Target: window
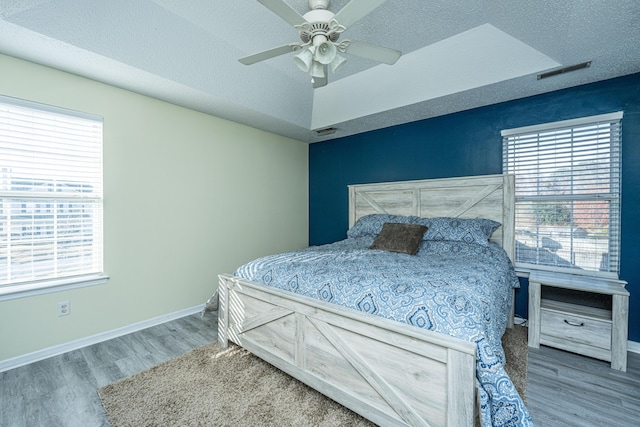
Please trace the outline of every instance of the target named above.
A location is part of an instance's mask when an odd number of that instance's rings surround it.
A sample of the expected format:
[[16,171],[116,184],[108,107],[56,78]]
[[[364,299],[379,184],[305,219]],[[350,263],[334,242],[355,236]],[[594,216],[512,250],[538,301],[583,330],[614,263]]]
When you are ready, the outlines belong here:
[[542,269],[611,276],[617,277],[619,265],[621,159],[621,130],[622,112],[614,113],[503,131],[503,173],[515,174],[516,266],[520,269]]
[[103,202],[102,179],[102,118],[87,114],[0,96],[0,294],[46,287],[83,280],[90,276],[101,275],[103,268],[102,245],[102,218]]

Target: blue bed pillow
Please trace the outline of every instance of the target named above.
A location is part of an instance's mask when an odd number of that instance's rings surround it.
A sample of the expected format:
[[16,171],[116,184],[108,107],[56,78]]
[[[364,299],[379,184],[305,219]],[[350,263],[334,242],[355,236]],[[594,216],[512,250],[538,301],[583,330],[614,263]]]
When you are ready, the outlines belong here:
[[414,216],[407,216],[388,214],[371,214],[359,218],[356,222],[346,233],[349,238],[368,236],[377,236],[381,231],[384,223],[422,224],[428,228],[421,240],[442,241],[460,241],[468,243],[475,243],[487,246],[490,238],[494,231],[502,225],[498,222],[484,218],[457,218],[443,217],[425,218]]
[[420,218],[413,216],[406,216],[387,214],[371,214],[359,218],[356,222],[347,232],[347,236],[351,238],[367,236],[377,236],[381,231],[384,223],[393,223],[412,224],[416,223]]
[[460,241],[468,243],[474,243],[488,246],[489,239],[495,230],[501,226],[501,223],[489,219],[481,218],[458,218],[437,217],[433,218],[419,218],[418,223],[429,227],[423,236],[423,240],[442,241]]

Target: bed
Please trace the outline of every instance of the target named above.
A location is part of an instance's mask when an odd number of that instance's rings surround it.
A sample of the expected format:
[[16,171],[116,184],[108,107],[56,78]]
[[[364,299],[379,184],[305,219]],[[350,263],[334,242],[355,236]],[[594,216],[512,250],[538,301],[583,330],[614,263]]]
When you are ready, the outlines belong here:
[[[430,251],[457,251],[473,260],[473,251],[495,252],[497,247],[504,254],[508,265],[514,253],[513,175],[488,175],[484,176],[357,185],[349,186],[349,239],[325,247],[309,248],[293,255],[294,260],[283,258],[281,254],[260,259],[239,268],[234,274],[219,275],[218,339],[221,346],[226,347],[230,341],[241,346],[294,377],[379,425],[440,426],[472,426],[478,412],[484,425],[533,425],[525,407],[503,369],[503,358],[499,338],[513,318],[513,289],[500,287],[501,303],[484,301],[480,321],[491,325],[485,335],[469,332],[468,321],[454,318],[451,312],[440,310],[440,317],[421,306],[410,315],[397,319],[385,312],[380,302],[388,298],[372,293],[347,304],[359,309],[345,307],[336,303],[341,288],[351,291],[351,286],[318,287],[315,295],[310,291],[297,293],[303,273],[295,274],[284,283],[277,278],[284,273],[276,265],[296,265],[300,268],[309,268],[313,259],[326,264],[329,258],[348,263],[351,256],[393,257],[394,270],[379,271],[374,274],[392,276],[404,268],[402,263],[440,262],[443,266],[450,262],[433,261]],[[379,219],[387,216],[397,222],[416,223],[437,217],[468,219],[481,218],[502,224],[491,235],[491,242],[484,248],[474,244],[420,241],[419,257],[380,250],[366,250],[376,236],[357,235],[374,218]],[[430,322],[438,323],[446,318],[453,319],[445,333],[436,332]],[[376,269],[377,260],[360,269],[362,281],[370,280],[366,274]],[[305,276],[323,277],[324,269],[317,266]],[[502,306],[497,314],[487,315],[484,310],[494,304]],[[454,307],[467,307],[465,295],[453,303]],[[390,301],[386,306],[389,312],[399,305]],[[437,278],[429,277],[428,283],[438,283]],[[475,290],[470,286],[464,293],[472,294]]]

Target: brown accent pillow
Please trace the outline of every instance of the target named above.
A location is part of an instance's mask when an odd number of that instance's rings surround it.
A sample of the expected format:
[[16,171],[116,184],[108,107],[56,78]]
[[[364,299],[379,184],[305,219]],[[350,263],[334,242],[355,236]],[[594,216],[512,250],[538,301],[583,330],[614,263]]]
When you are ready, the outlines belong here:
[[384,223],[382,229],[369,249],[378,249],[415,255],[419,248],[420,243],[424,234],[427,230],[426,226],[418,224],[388,223]]

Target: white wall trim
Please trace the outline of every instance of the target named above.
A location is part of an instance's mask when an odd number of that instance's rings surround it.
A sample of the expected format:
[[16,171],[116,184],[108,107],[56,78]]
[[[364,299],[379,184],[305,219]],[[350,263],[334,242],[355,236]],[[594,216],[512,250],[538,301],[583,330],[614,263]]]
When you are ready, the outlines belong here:
[[23,284],[6,286],[0,287],[0,302],[3,301],[50,293],[70,290],[90,286],[100,285],[107,283],[109,276],[102,274],[89,275],[67,278],[52,279],[40,281],[28,282]]
[[55,356],[71,351],[79,349],[115,338],[144,329],[200,312],[204,309],[204,304],[196,306],[153,318],[101,333],[59,345],[47,348],[12,358],[0,361],[0,372],[2,372]]

